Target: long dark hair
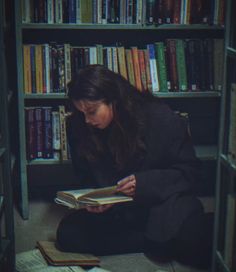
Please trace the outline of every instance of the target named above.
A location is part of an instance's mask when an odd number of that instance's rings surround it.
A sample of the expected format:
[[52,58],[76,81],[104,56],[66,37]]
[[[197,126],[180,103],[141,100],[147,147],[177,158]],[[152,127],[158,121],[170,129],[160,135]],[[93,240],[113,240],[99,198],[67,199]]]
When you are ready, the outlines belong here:
[[[152,95],[147,93],[141,93],[119,74],[113,72],[101,65],[90,65],[80,70],[68,85],[68,96],[71,102],[80,100],[97,101],[99,100],[107,104],[112,104],[114,115],[114,119],[109,127],[106,142],[108,149],[111,153],[116,165],[117,169],[122,170],[130,159],[142,156],[146,148],[144,140],[144,115],[141,111],[145,101],[154,99]],[[79,154],[86,157],[90,161],[98,160],[102,153],[107,151],[104,145],[104,141],[101,137],[102,132],[98,129],[89,127],[85,122],[84,115],[74,108],[73,113],[69,121],[72,127],[72,137],[78,138],[79,147]]]

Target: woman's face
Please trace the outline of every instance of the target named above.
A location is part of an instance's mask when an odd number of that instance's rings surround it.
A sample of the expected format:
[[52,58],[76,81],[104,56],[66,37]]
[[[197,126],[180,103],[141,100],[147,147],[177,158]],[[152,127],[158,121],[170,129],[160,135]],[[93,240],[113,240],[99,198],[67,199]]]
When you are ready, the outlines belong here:
[[85,122],[89,125],[95,127],[95,128],[104,129],[109,126],[113,119],[113,111],[112,104],[107,104],[101,101],[100,101],[78,100],[80,101],[73,101],[73,103],[77,110],[78,110],[84,114],[85,118]]

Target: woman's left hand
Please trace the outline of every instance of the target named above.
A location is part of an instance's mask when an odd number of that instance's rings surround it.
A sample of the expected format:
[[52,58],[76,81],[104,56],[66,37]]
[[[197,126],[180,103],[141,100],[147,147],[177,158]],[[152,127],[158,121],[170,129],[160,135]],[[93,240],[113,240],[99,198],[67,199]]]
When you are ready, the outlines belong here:
[[96,206],[86,206],[86,210],[89,212],[96,213],[102,213],[109,209],[114,205],[112,204],[104,204],[106,205]]
[[136,179],[134,175],[131,175],[124,178],[117,183],[117,192],[121,192],[128,196],[133,196],[135,195],[136,185]]

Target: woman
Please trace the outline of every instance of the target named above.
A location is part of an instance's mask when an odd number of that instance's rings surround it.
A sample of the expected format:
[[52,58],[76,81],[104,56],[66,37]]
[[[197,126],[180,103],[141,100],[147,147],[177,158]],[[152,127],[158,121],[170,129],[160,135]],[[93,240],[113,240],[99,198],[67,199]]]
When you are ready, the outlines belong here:
[[195,195],[196,186],[198,181],[199,162],[196,157],[188,130],[186,121],[179,117],[158,99],[147,92],[142,93],[132,86],[124,78],[100,65],[91,65],[79,71],[78,75],[71,81],[68,87],[68,96],[74,108],[73,113],[68,122],[68,137],[73,164],[78,180],[78,188],[103,187],[117,184],[117,191],[133,197],[134,201],[120,204],[91,207],[74,212],[62,220],[57,231],[57,241],[61,249],[69,251],[86,252],[102,255],[131,252],[153,252],[158,257],[174,258],[180,261],[197,266],[206,266],[210,264],[211,254],[211,227],[208,216],[204,214],[202,205]]

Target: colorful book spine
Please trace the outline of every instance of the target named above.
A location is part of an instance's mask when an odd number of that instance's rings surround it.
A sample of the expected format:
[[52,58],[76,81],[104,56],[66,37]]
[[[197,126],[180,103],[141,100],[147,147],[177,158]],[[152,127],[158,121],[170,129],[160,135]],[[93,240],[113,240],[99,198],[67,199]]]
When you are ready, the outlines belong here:
[[128,79],[131,85],[135,86],[135,78],[134,71],[133,62],[131,49],[125,49],[126,58],[126,62],[128,74]]
[[32,93],[32,87],[31,76],[32,78],[31,71],[31,63],[30,58],[31,60],[30,53],[30,45],[23,45],[23,57],[24,81],[24,92],[25,94],[29,94]]
[[126,65],[125,54],[125,48],[122,46],[118,46],[120,47],[117,47],[118,58],[119,66],[119,72],[121,75],[122,76],[126,79],[128,79],[127,69]]
[[160,91],[162,92],[166,92],[168,91],[167,82],[167,68],[166,64],[165,47],[164,42],[156,42],[155,45],[155,51],[156,57],[158,64],[158,75],[160,83]]
[[140,74],[142,87],[142,91],[147,91],[148,88],[147,87],[146,69],[145,57],[145,53],[143,49],[139,49],[138,51],[138,55],[140,70]]
[[134,71],[135,79],[135,84],[136,88],[140,91],[142,91],[142,86],[141,77],[139,61],[138,48],[136,47],[131,47],[132,56],[133,62]]

